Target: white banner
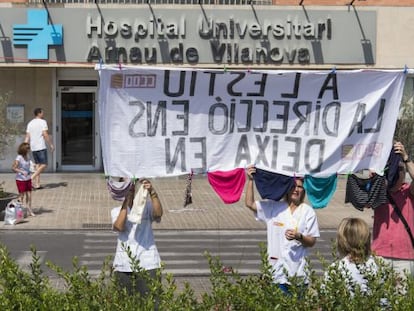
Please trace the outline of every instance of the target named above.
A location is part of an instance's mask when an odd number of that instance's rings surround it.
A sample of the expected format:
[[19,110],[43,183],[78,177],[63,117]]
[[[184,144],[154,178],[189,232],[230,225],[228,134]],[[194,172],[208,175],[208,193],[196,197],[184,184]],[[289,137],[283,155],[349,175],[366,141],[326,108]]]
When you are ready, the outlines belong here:
[[336,173],[348,173],[369,168],[381,173],[385,166],[391,147],[406,75],[401,71],[246,71],[175,69],[140,67],[110,67],[104,65],[96,67],[100,73],[99,113],[105,175],[116,176],[141,177],[169,176],[220,170],[225,171],[253,164],[263,169],[292,176],[308,174],[319,176],[326,176]]

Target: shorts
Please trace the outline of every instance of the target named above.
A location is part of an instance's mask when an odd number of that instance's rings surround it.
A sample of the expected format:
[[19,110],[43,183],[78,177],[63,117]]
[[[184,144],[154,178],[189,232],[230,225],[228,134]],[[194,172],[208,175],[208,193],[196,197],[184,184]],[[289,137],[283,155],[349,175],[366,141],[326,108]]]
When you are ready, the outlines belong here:
[[42,149],[44,150],[32,151],[33,158],[35,163],[38,164],[48,164],[47,149]]
[[[115,278],[117,279],[118,285],[122,288],[126,288],[127,292],[131,295],[135,293],[139,293],[142,295],[146,295],[150,290],[149,285],[149,281],[142,277],[139,273],[137,274],[130,272],[125,272],[115,271]],[[146,270],[148,273],[150,278],[155,280],[157,277],[157,269]]]
[[24,181],[16,180],[16,182],[17,188],[19,193],[29,192],[32,191],[32,183],[31,179],[29,180]]

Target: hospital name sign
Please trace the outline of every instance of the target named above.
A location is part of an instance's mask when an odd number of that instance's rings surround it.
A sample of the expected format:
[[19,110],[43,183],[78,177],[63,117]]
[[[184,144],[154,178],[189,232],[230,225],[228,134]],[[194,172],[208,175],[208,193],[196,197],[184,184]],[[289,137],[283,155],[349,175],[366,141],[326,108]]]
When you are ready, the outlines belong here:
[[[88,16],[86,20],[86,35],[90,41],[90,45],[87,55],[87,62],[146,64],[166,63],[177,64],[197,64],[207,57],[210,63],[246,64],[270,64],[289,63],[306,64],[310,63],[313,56],[310,42],[331,41],[333,34],[333,25],[332,20],[329,16],[313,21],[303,20],[297,15],[287,15],[283,18],[265,19],[261,21],[233,17],[221,18],[201,14],[197,17],[178,16],[166,18],[150,16],[146,19],[104,19],[100,16]],[[105,45],[99,44],[98,40],[105,40]]]

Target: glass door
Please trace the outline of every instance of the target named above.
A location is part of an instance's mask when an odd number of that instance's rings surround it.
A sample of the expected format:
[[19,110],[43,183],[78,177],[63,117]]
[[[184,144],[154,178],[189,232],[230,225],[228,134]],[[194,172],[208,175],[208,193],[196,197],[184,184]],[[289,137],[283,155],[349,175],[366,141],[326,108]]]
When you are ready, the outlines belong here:
[[58,125],[57,132],[60,143],[60,149],[57,155],[60,160],[58,163],[58,169],[63,170],[95,170],[99,169],[97,161],[99,150],[98,135],[96,117],[96,88],[72,87],[60,87],[60,106],[58,112],[60,123],[60,128]]

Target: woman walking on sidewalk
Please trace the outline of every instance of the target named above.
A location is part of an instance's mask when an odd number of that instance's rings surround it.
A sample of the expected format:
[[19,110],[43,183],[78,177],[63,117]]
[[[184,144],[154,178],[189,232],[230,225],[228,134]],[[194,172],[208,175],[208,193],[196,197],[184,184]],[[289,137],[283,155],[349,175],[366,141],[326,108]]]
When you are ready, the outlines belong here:
[[25,141],[26,143],[30,143],[30,146],[32,151],[33,159],[36,165],[36,170],[32,176],[33,184],[33,189],[41,189],[40,180],[40,175],[46,168],[48,164],[47,146],[46,143],[49,145],[51,153],[54,151],[54,146],[48,133],[48,126],[46,120],[44,120],[44,112],[42,108],[36,108],[34,111],[35,118],[30,121],[27,126]]

